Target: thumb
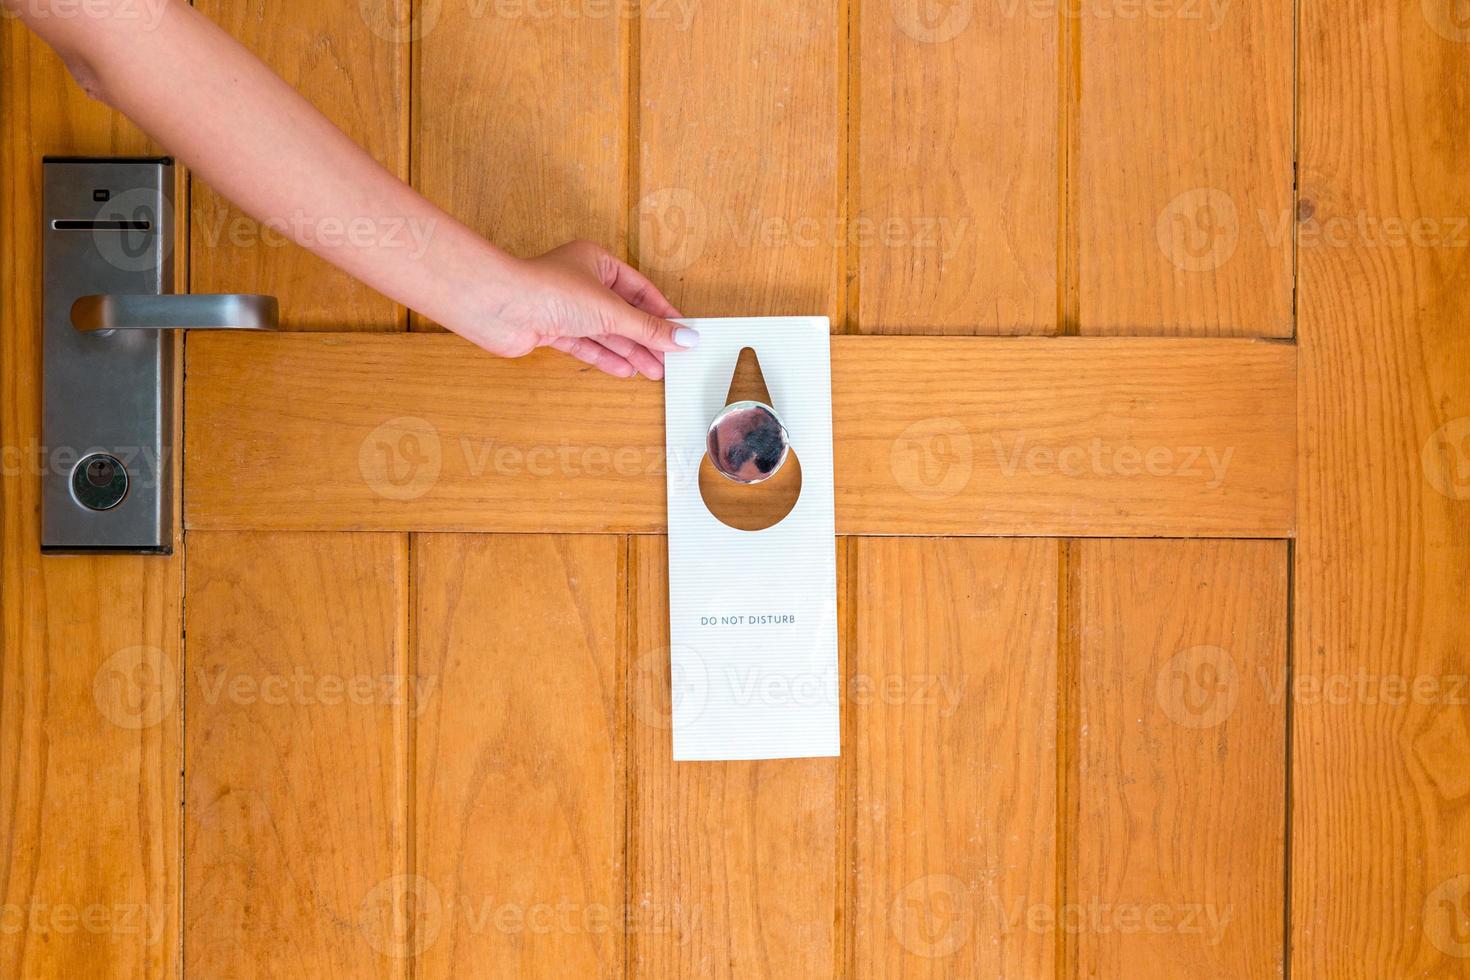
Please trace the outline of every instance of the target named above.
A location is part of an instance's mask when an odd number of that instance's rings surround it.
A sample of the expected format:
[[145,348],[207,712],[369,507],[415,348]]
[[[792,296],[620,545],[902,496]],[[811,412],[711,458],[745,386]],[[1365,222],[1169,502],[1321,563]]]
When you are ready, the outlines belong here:
[[693,328],[660,318],[615,300],[618,308],[610,319],[610,333],[627,338],[651,350],[666,351],[679,351],[697,346],[699,335]]

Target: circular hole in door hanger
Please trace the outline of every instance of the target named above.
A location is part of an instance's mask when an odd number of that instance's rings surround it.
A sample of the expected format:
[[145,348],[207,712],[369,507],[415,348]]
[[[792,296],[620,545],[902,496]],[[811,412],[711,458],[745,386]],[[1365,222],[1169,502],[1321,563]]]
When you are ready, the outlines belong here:
[[739,530],[758,531],[776,525],[791,512],[801,493],[801,469],[799,459],[789,443],[789,435],[771,401],[754,349],[747,347],[740,352],[724,408],[709,425],[706,452],[699,467],[700,494],[711,514],[726,525]]

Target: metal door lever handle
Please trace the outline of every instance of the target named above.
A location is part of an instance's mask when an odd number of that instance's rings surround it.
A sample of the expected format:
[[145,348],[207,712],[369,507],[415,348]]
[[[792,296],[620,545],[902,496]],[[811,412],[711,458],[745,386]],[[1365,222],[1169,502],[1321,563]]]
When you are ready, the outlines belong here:
[[105,294],[81,296],[71,307],[70,318],[75,330],[103,334],[116,330],[163,330],[186,329],[225,330],[276,330],[279,318],[279,305],[276,297],[256,294]]

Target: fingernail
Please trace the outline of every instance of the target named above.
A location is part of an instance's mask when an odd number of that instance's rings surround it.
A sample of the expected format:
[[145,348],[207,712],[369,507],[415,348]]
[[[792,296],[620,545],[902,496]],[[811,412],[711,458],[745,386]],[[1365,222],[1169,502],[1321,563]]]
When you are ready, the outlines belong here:
[[688,349],[697,345],[699,338],[698,332],[692,328],[685,326],[680,326],[675,331],[673,335],[674,342],[683,348]]

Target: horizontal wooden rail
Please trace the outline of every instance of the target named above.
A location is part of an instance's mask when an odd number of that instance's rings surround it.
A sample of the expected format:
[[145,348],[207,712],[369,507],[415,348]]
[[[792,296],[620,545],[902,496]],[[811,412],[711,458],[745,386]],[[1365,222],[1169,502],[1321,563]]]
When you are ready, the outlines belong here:
[[[845,534],[1285,537],[1294,531],[1296,349],[1288,344],[1233,339],[881,337],[838,336],[832,342],[837,526]],[[612,379],[545,351],[516,362],[491,357],[450,334],[300,334],[247,336],[197,334],[188,339],[184,509],[189,528],[530,532],[665,531],[665,470],[661,385]],[[675,460],[675,473],[691,481],[694,461]]]

